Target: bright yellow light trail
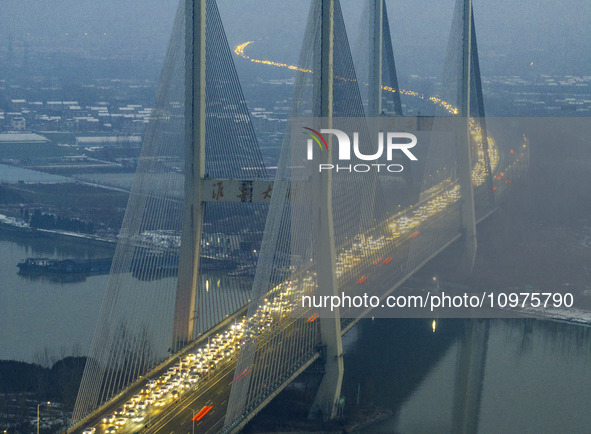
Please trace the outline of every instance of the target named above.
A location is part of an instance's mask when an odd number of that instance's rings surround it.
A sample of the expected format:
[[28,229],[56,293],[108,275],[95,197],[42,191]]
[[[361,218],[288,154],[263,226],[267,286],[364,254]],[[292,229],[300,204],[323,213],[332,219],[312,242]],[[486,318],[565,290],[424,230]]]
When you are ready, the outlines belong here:
[[[470,121],[470,128],[472,136],[477,146],[477,161],[473,170],[473,182],[477,187],[485,182],[487,173],[485,163],[482,130],[479,124],[472,118]],[[254,43],[254,41],[247,41],[235,47],[234,54],[252,62],[307,73],[313,73],[312,70],[274,61],[257,59],[252,58],[245,53],[245,48]],[[411,96],[430,101],[434,104],[442,107],[451,114],[458,115],[458,109],[451,104],[443,100],[437,96],[426,97],[415,91],[400,89],[398,90],[390,86],[383,85],[382,90],[393,93],[398,92],[403,95]],[[491,172],[495,172],[499,162],[499,152],[493,137],[487,136],[489,159],[491,168]],[[348,81],[357,81],[354,79],[350,79],[336,76],[337,79]],[[367,86],[367,83],[361,83]]]
[[313,73],[313,71],[304,68],[300,68],[296,66],[283,63],[280,63],[267,60],[252,59],[244,53],[244,49],[255,41],[249,41],[244,43],[237,46],[234,51],[236,55],[240,56],[252,62],[257,63],[278,67],[285,68],[292,70],[308,73]]
[[[306,73],[313,73],[313,71],[309,69],[303,68],[293,65],[266,60],[254,59],[245,54],[245,48],[255,41],[248,41],[239,45],[234,49],[234,53],[239,56],[254,63],[258,63],[272,66],[279,67]],[[440,106],[446,109],[449,113],[457,115],[459,110],[450,104],[435,96],[427,98],[414,91],[400,89],[398,90],[388,86],[382,86],[382,90],[393,93],[400,92],[400,94],[412,96],[422,99],[427,99]],[[346,81],[357,81],[354,79],[348,79],[344,77],[340,77],[336,76],[335,78]],[[363,83],[361,84],[368,85],[367,83]]]

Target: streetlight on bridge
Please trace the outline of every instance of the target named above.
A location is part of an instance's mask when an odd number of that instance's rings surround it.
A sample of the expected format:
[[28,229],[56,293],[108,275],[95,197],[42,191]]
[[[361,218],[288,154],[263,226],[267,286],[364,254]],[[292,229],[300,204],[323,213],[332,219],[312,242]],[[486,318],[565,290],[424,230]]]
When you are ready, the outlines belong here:
[[195,420],[195,416],[197,412],[196,411],[189,407],[187,407],[188,409],[192,411],[192,434],[194,434],[195,433],[194,428]]
[[38,404],[37,407],[37,434],[39,434],[40,430],[40,406],[41,406],[45,405],[49,407],[51,404],[48,400],[47,402]]
[[[440,289],[440,283],[436,275],[432,278],[435,283],[436,286],[435,291],[436,289],[436,294],[439,295]],[[437,325],[437,318],[432,320],[432,329],[433,333],[435,333]]]

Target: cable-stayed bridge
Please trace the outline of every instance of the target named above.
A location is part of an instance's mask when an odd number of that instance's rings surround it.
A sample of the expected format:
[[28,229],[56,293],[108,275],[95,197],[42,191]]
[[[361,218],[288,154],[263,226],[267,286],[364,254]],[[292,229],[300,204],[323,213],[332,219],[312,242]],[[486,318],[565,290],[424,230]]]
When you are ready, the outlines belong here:
[[[441,251],[458,240],[464,244],[463,268],[470,270],[476,253],[476,223],[490,214],[527,159],[528,145],[519,137],[509,153],[492,136],[493,125],[486,125],[475,30],[470,0],[457,0],[449,43],[441,96],[430,97],[440,116],[433,118],[403,118],[385,0],[365,0],[359,44],[361,56],[354,62],[338,0],[312,0],[299,63],[293,66],[248,58],[243,43],[235,52],[253,61],[291,68],[296,75],[292,105],[275,180],[267,175],[215,0],[183,0],[180,5],[108,283],[73,416],[72,433],[91,425],[99,432],[188,432],[179,420],[197,419],[202,432],[237,431],[296,377],[314,363],[321,365],[324,374],[309,416],[331,419],[338,410],[343,370],[341,337],[370,309],[360,311],[345,307],[328,315],[302,301],[305,297],[370,294],[384,298]],[[418,135],[417,165],[400,152],[389,161],[404,171],[370,170],[367,156],[376,154],[376,131],[395,124]],[[338,170],[343,143],[335,131],[355,131],[360,141],[347,163],[362,170]],[[255,268],[254,280],[239,276]],[[447,131],[442,141],[432,132]]]

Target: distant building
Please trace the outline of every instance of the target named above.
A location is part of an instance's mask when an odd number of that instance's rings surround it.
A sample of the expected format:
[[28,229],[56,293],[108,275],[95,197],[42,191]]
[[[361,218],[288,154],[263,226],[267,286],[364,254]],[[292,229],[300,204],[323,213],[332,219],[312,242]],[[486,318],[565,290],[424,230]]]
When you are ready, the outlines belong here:
[[11,118],[11,129],[14,131],[25,131],[26,129],[26,122],[24,117],[20,116],[16,116]]
[[76,137],[76,146],[97,146],[120,145],[125,145],[132,144],[141,145],[142,141],[142,137],[138,135],[121,135],[117,136],[104,136],[82,137]]
[[12,106],[15,111],[19,111],[23,109],[26,106],[27,102],[25,99],[12,99],[11,102]]

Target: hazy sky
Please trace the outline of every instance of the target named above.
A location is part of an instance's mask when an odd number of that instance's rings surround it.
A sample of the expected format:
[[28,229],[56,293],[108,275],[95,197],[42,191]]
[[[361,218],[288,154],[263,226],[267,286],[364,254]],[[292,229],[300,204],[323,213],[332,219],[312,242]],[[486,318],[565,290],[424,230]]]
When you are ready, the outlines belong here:
[[[2,0],[0,34],[3,40],[12,32],[15,46],[26,37],[30,39],[31,46],[49,44],[61,45],[65,40],[75,41],[75,45],[100,54],[104,52],[163,54],[170,35],[178,0]],[[558,61],[565,56],[576,59],[589,59],[591,40],[591,0],[520,0],[473,0],[479,45],[483,48],[530,50],[534,53],[542,53],[548,60],[556,56]],[[271,36],[289,51],[299,51],[310,0],[218,0],[230,44]],[[446,46],[455,0],[388,0],[387,4],[395,47],[413,46]],[[362,0],[342,0],[346,21],[352,34],[357,28]]]

